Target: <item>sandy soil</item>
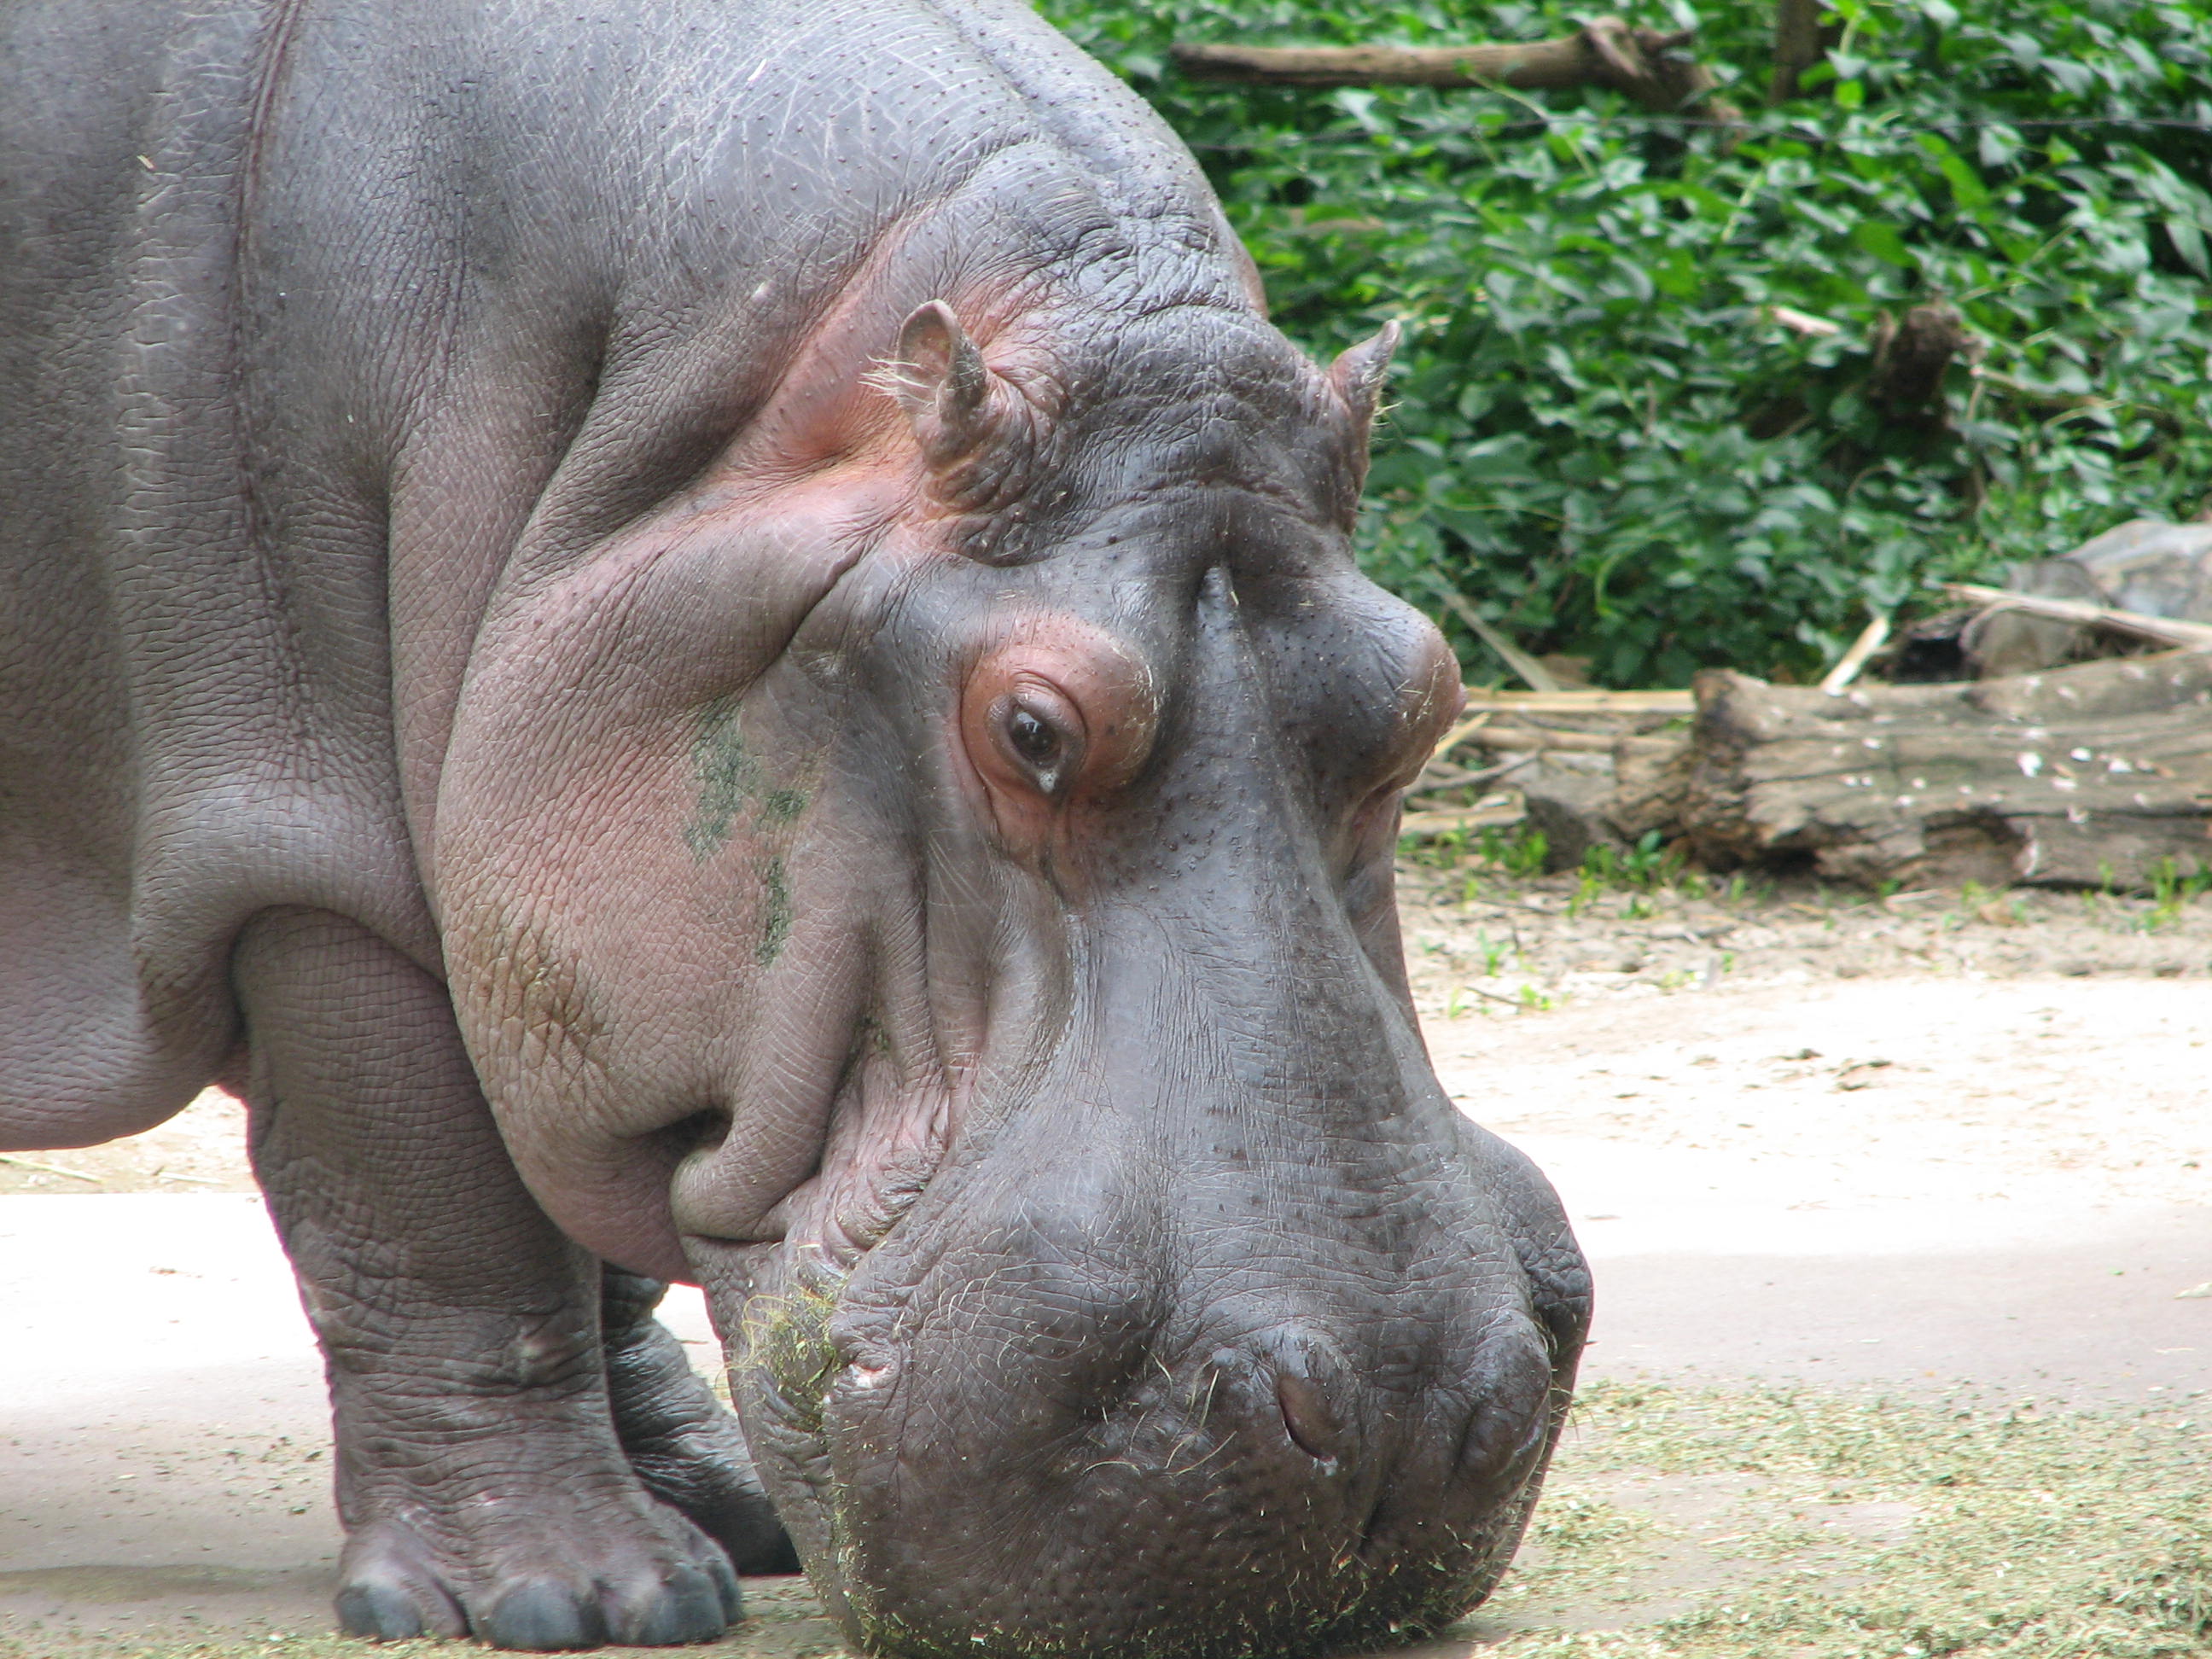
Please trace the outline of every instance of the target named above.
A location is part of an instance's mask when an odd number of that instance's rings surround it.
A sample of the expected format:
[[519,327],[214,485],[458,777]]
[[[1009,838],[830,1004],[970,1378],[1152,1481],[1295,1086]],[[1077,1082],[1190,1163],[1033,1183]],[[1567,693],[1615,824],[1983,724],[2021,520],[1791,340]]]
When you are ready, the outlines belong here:
[[251,1192],[256,1189],[246,1154],[246,1117],[240,1103],[220,1091],[210,1088],[172,1121],[147,1133],[90,1148],[0,1155],[0,1194],[16,1193],[74,1194]]
[[1750,1182],[1749,1164],[1786,1166],[1799,1208],[1884,1201],[2008,1201],[2027,1210],[2212,1201],[2212,898],[2167,907],[2094,895],[1905,893],[1881,902],[1798,883],[1729,897],[1675,891],[1585,893],[1567,876],[1513,883],[1415,868],[1404,880],[1408,964],[1440,1076],[1473,1116],[1535,1152],[1559,1137],[1617,1143],[1648,1176],[1691,1158],[1709,1182]]
[[1468,1006],[1481,990],[1510,1004],[1548,999],[1635,1000],[1680,991],[1732,985],[1800,985],[1857,979],[2197,978],[2212,977],[2212,896],[2176,897],[2163,906],[2148,898],[2030,890],[1902,891],[1883,898],[1800,879],[1695,878],[1682,885],[1597,887],[1570,874],[1513,878],[1471,863],[1443,868],[1401,863],[1400,889],[1409,965],[1425,1015],[1448,1012],[1455,988]]

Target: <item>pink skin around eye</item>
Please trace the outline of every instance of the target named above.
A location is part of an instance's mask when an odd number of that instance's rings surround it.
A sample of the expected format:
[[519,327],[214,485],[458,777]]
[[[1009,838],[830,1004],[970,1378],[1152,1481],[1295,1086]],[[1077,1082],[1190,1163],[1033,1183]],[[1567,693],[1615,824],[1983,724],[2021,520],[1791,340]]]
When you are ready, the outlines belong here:
[[1436,745],[1457,720],[1465,708],[1466,696],[1457,663],[1439,635],[1432,635],[1413,673],[1410,675],[1402,701],[1398,753],[1391,777],[1369,796],[1353,816],[1351,841],[1354,859],[1375,855],[1392,839],[1387,833],[1398,793],[1412,783]]
[[[1129,780],[1149,751],[1156,717],[1148,673],[1135,655],[1092,624],[1064,615],[1026,618],[978,661],[962,692],[959,726],[961,747],[981,784],[998,833],[1015,851],[1041,850],[1068,811],[1094,801]],[[1014,739],[1014,715],[1025,709],[1058,740],[1046,768],[1024,754]]]

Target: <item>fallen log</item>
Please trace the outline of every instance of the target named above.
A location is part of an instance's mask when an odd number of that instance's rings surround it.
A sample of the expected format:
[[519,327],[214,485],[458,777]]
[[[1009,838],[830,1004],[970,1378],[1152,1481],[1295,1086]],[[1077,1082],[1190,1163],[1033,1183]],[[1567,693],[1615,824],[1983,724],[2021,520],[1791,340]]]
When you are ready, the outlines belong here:
[[1823,876],[1858,882],[2147,887],[2165,861],[2184,874],[2212,866],[2212,653],[2180,652],[2094,662],[2035,674],[1954,684],[1856,688],[1841,695],[1773,685],[1729,671],[1702,673],[1692,686],[1698,705],[1680,824],[1701,860],[1716,867],[1806,857]]
[[1268,47],[1177,43],[1170,52],[1180,70],[1194,77],[1268,84],[1328,87],[1394,84],[1467,88],[1496,86],[1523,90],[1562,89],[1595,85],[1622,92],[1649,110],[1710,114],[1718,120],[1739,119],[1739,112],[1711,99],[1717,81],[1709,70],[1676,53],[1693,33],[1632,27],[1618,17],[1595,18],[1573,35],[1542,41],[1430,47],[1370,45],[1343,47]]

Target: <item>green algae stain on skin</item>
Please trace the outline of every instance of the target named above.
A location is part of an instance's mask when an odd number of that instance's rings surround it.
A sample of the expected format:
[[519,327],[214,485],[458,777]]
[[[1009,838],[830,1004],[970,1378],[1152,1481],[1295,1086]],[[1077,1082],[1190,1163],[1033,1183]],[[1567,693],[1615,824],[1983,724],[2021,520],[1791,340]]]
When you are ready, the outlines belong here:
[[766,775],[761,761],[746,747],[740,727],[742,708],[739,698],[732,695],[710,702],[702,710],[692,752],[696,798],[693,817],[683,833],[687,848],[702,861],[726,845],[750,805],[756,828],[778,829],[797,821],[810,802],[805,789],[765,787]]
[[773,963],[789,936],[793,918],[791,897],[784,861],[781,856],[770,856],[763,869],[763,919],[762,937],[756,949],[756,959],[763,968]]
[[[788,829],[805,811],[811,798],[804,789],[768,787],[768,773],[760,758],[747,747],[741,731],[742,703],[734,695],[714,700],[701,710],[692,750],[696,805],[682,837],[696,861],[702,863],[726,847],[748,816],[753,830],[770,834]],[[756,959],[763,968],[775,963],[787,940],[793,926],[793,894],[783,854],[769,851],[755,867],[760,882],[760,935],[755,948]]]
[[759,817],[763,824],[784,824],[793,821],[805,811],[808,798],[803,791],[786,788],[770,790],[762,799]]
[[740,730],[741,704],[735,696],[715,699],[702,709],[692,749],[697,797],[694,817],[683,835],[696,860],[702,860],[727,842],[738,817],[760,787],[761,766],[744,746]]

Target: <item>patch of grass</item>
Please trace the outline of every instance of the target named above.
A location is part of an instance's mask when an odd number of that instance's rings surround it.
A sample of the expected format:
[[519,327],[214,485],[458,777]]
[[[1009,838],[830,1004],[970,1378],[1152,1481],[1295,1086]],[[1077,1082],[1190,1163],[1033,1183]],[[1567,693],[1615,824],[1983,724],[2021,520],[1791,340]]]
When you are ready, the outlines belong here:
[[1687,899],[1705,896],[1712,885],[1704,872],[1690,871],[1682,845],[1666,843],[1658,830],[1646,831],[1633,845],[1618,848],[1605,843],[1591,847],[1585,854],[1577,877],[1577,890],[1569,902],[1567,915],[1579,916],[1607,893],[1624,892],[1630,896],[1625,915],[1631,920],[1648,919],[1658,913],[1658,896],[1670,889]]
[[1471,833],[1466,827],[1401,836],[1399,846],[1400,856],[1411,863],[1449,871],[1472,860],[1478,871],[1468,877],[1465,896],[1471,901],[1479,896],[1480,872],[1487,871],[1519,879],[1542,873],[1549,848],[1543,832],[1521,824],[1509,827],[1485,826]]
[[836,1352],[826,1330],[836,1305],[831,1273],[812,1274],[793,1273],[781,1295],[754,1297],[746,1306],[740,1351],[731,1370],[757,1370],[781,1395],[794,1423],[810,1433],[819,1433],[829,1382],[837,1368]]
[[[1496,1649],[1506,1659],[1680,1655],[1705,1659],[2173,1659],[2212,1654],[2212,1476],[2199,1424],[2095,1414],[1900,1401],[1780,1389],[1725,1392],[1601,1382],[1583,1391],[1572,1434],[1530,1537],[1536,1548],[1494,1606],[1531,1621]],[[1628,1476],[1656,1491],[1732,1479],[1737,1493],[1708,1525],[1719,1536],[1688,1540],[1702,1560],[1724,1563],[1723,1581],[1655,1620],[1613,1619],[1623,1629],[1561,1629],[1600,1620],[1540,1616],[1538,1608],[1662,1597],[1668,1589],[1654,1551],[1673,1529],[1593,1497]],[[1893,1518],[1869,1534],[1850,1522],[1872,1510]]]
[[1486,977],[1496,977],[1502,972],[1509,957],[1518,958],[1519,951],[1510,939],[1492,940],[1486,931],[1478,930],[1477,945],[1483,963],[1482,972]]
[[2152,906],[2145,920],[2145,931],[2156,931],[2179,920],[2183,908],[2187,903],[2212,887],[2212,869],[2200,861],[2196,871],[2185,875],[2179,870],[2174,859],[2162,858],[2150,872]]
[[1524,878],[1542,872],[1550,850],[1547,839],[1542,831],[1522,824],[1510,830],[1486,829],[1478,840],[1477,851],[1482,860],[1510,876]]
[[1567,1492],[1554,1495],[1543,1503],[1531,1522],[1529,1540],[1584,1564],[1600,1558],[1617,1559],[1648,1544],[1656,1527],[1652,1518],[1594,1497]]
[[1591,848],[1585,855],[1584,869],[1606,885],[1647,893],[1673,884],[1685,874],[1686,857],[1680,845],[1668,846],[1659,830],[1646,831],[1632,846],[1620,849],[1602,844]]
[[1398,845],[1399,856],[1410,862],[1443,870],[1457,866],[1468,848],[1468,833],[1464,827],[1431,832],[1411,832],[1401,835]]

